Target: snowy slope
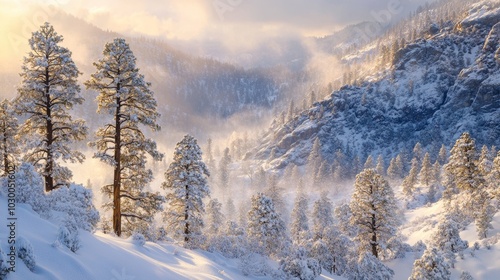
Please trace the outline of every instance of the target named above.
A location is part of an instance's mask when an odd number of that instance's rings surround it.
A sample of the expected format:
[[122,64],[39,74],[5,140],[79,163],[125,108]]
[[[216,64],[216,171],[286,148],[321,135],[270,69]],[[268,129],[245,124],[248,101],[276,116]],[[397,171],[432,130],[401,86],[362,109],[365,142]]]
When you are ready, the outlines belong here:
[[443,26],[435,35],[425,35],[401,48],[396,52],[390,69],[383,69],[366,81],[356,85],[347,85],[332,93],[328,98],[301,112],[283,124],[277,123],[273,124],[259,146],[253,152],[254,159],[268,161],[267,169],[281,169],[291,164],[304,165],[314,139],[319,138],[322,147],[323,157],[331,163],[335,157],[335,152],[340,149],[344,154],[352,157],[359,156],[363,163],[368,154],[382,155],[387,161],[404,149],[411,150],[418,140],[429,151],[436,152],[442,144],[449,145],[464,131],[469,131],[477,141],[478,145],[500,145],[500,126],[498,120],[500,113],[499,75],[500,71],[500,46],[498,42],[500,26],[500,10],[497,2],[482,2],[474,7],[455,25]]
[[[36,267],[34,272],[29,271],[19,258],[17,260],[15,273],[10,273],[7,279],[33,279],[112,279],[116,280],[135,279],[248,279],[239,271],[237,261],[226,259],[218,255],[202,251],[193,251],[168,243],[157,244],[148,242],[143,246],[136,245],[131,240],[119,238],[99,233],[92,234],[81,230],[80,235],[82,243],[81,249],[74,253],[63,246],[56,248],[52,246],[57,234],[58,226],[51,222],[43,219],[26,204],[17,204],[17,231],[16,238],[22,237],[28,240],[33,246],[36,258]],[[6,226],[1,226],[0,231],[0,246],[4,252],[8,252],[7,238],[8,234]],[[0,197],[0,221],[6,223],[7,204],[4,197]]]

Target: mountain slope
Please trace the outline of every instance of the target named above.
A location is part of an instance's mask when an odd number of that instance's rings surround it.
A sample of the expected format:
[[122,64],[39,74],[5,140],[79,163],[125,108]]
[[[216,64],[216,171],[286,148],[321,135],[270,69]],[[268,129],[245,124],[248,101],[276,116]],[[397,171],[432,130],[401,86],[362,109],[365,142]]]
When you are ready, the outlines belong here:
[[271,128],[259,147],[254,150],[255,159],[270,161],[270,168],[281,168],[292,162],[299,165],[304,164],[314,138],[319,137],[324,158],[333,161],[335,152],[340,149],[347,155],[365,158],[369,154],[381,154],[387,159],[404,150],[411,150],[417,141],[436,154],[442,143],[449,146],[463,131],[469,131],[479,144],[500,145],[500,91],[500,69],[498,31],[500,27],[500,11],[496,2],[473,5],[467,16],[457,24],[444,23],[439,31],[432,35],[428,34],[412,43],[408,44],[395,53],[391,68],[378,73],[357,86],[345,86],[283,125],[275,124]]

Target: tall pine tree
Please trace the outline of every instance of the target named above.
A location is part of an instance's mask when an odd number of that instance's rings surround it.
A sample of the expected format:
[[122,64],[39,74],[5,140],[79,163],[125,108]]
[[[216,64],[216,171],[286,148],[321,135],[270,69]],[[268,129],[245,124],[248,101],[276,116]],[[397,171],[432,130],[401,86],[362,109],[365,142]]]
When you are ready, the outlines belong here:
[[113,183],[102,187],[102,192],[112,197],[112,202],[104,206],[113,210],[113,230],[119,237],[122,233],[122,217],[126,222],[126,230],[128,234],[142,224],[147,223],[156,212],[160,210],[163,199],[158,193],[150,193],[145,191],[146,186],[153,180],[152,171],[146,167],[146,155],[150,155],[155,160],[160,161],[164,156],[157,151],[156,143],[144,135],[141,126],[149,128],[153,131],[160,131],[160,126],[155,122],[159,116],[156,109],[157,104],[153,93],[150,89],[150,83],[146,82],[136,66],[136,59],[131,49],[124,39],[118,38],[105,45],[102,58],[93,64],[97,70],[85,84],[88,89],[96,90],[99,94],[97,98],[98,113],[110,114],[111,120],[96,132],[97,140],[88,144],[98,150],[93,156],[113,167]]
[[76,105],[82,103],[84,99],[80,95],[80,88],[76,79],[81,75],[71,57],[71,52],[66,48],[59,45],[63,40],[63,36],[57,34],[52,25],[45,23],[38,31],[33,32],[29,42],[31,50],[24,60],[21,73],[22,83],[18,91],[18,96],[14,102],[15,111],[19,114],[25,115],[26,119],[19,129],[19,134],[24,135],[25,149],[24,161],[32,163],[43,176],[45,181],[45,190],[50,191],[58,187],[68,185],[72,177],[72,173],[67,167],[61,166],[59,160],[73,163],[77,162],[81,163],[84,159],[84,155],[80,152],[71,149],[71,143],[85,139],[88,130],[83,120],[73,120],[69,111]]
[[385,179],[373,169],[366,169],[357,175],[350,205],[352,215],[350,223],[358,227],[357,236],[354,238],[360,243],[360,252],[370,252],[377,258],[391,237],[396,234],[399,222],[396,216],[396,203],[393,191]]
[[204,225],[203,220],[203,214],[205,213],[204,198],[210,195],[210,191],[207,182],[208,170],[205,164],[202,160],[202,154],[195,138],[187,134],[176,146],[174,154],[173,160],[165,174],[166,180],[161,186],[168,192],[166,197],[167,201],[167,207],[164,218],[176,238],[184,242],[184,246],[191,248],[195,248],[200,245],[202,229]]

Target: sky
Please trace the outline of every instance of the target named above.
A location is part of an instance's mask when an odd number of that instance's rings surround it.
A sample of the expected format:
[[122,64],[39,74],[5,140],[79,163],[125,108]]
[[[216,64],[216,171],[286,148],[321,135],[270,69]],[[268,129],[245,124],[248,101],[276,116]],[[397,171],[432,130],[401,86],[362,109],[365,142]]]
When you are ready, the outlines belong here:
[[133,0],[1,0],[2,10],[6,8],[12,10],[17,5],[21,7],[32,4],[50,3],[57,7],[86,20],[101,28],[128,34],[152,36],[173,40],[205,40],[226,41],[230,42],[235,40],[251,42],[253,38],[261,38],[271,36],[323,36],[346,25],[363,21],[379,21],[383,22],[405,15],[419,5],[424,4],[427,0],[145,0],[139,1]]

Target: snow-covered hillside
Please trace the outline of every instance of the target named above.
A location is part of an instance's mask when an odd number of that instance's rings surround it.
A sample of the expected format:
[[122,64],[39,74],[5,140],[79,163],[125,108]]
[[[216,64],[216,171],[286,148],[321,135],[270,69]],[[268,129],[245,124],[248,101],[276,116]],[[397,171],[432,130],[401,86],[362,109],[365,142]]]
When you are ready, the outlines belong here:
[[407,43],[395,53],[389,68],[380,70],[362,82],[345,86],[334,92],[326,99],[316,103],[311,108],[304,110],[282,123],[278,118],[253,154],[256,159],[265,160],[269,163],[268,168],[281,169],[291,164],[303,165],[316,137],[320,140],[323,155],[331,164],[338,149],[350,157],[359,156],[363,162],[369,154],[383,156],[386,162],[402,150],[411,150],[417,141],[432,151],[438,151],[441,144],[450,145],[463,131],[469,131],[480,145],[500,145],[500,94],[498,90],[500,86],[499,33],[500,12],[497,1],[474,4],[458,23],[445,22],[433,33],[424,33],[413,42]]

